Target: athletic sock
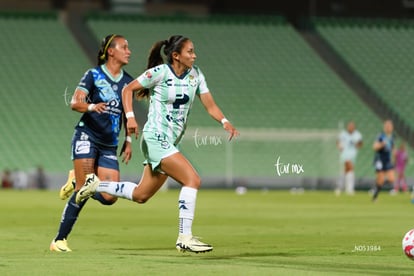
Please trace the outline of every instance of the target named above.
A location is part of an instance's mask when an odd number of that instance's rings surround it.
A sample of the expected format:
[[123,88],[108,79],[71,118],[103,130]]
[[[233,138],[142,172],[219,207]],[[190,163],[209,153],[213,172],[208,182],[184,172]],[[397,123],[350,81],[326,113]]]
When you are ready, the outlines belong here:
[[133,192],[137,184],[130,182],[100,182],[96,190],[96,192],[104,192],[114,196],[131,200],[133,199]]
[[187,187],[182,187],[179,197],[179,234],[192,235],[192,224],[194,216],[196,202],[197,192],[198,190],[193,188]]
[[353,194],[354,192],[355,180],[355,176],[353,171],[350,171],[345,174],[345,189],[348,194]]
[[337,180],[337,184],[336,191],[337,193],[341,193],[344,189],[345,175],[344,173],[341,173]]
[[75,192],[66,204],[66,205],[63,211],[61,220],[58,232],[55,241],[58,240],[68,239],[67,238],[71,231],[78,217],[81,210],[85,204],[87,200],[83,201],[79,204],[76,204],[76,192]]
[[377,183],[376,188],[374,192],[373,199],[373,200],[377,200],[375,199],[379,196],[378,195],[382,188],[382,185],[378,185]]

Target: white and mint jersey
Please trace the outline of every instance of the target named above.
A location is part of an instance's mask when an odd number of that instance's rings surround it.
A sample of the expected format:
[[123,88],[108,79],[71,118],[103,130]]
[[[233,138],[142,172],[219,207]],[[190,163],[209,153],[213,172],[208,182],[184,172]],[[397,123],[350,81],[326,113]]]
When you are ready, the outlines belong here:
[[356,130],[355,130],[351,133],[345,130],[343,130],[340,134],[338,138],[338,140],[342,148],[341,157],[342,161],[355,161],[357,154],[358,149],[357,145],[362,141],[362,136],[360,132]]
[[194,66],[181,76],[176,76],[172,68],[168,64],[164,64],[148,69],[136,79],[144,87],[150,89],[150,102],[149,106],[148,119],[142,131],[155,133],[162,140],[168,139],[173,145],[178,145],[185,131],[188,115],[195,97],[197,95],[209,92],[204,76],[198,67]]

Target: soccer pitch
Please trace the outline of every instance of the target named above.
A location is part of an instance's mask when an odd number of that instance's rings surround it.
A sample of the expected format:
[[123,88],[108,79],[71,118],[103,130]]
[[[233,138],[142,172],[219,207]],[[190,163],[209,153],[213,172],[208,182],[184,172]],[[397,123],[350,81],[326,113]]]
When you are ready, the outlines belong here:
[[177,206],[178,190],[161,191],[143,206],[121,199],[113,206],[103,206],[92,199],[87,203],[69,239],[69,245],[74,252],[64,253],[50,252],[48,247],[57,230],[64,202],[59,199],[57,191],[10,191],[0,190],[0,275],[248,275],[412,275],[414,263],[402,253],[401,240],[405,233],[414,226],[413,217],[413,206],[407,194],[392,196],[385,192],[380,194],[378,202],[372,203],[367,192],[361,192],[352,197],[344,196],[337,197],[331,192],[307,191],[303,194],[291,194],[287,191],[249,191],[241,196],[230,190],[199,190],[193,233],[214,246],[213,252],[201,254],[179,253],[175,248],[177,233]]

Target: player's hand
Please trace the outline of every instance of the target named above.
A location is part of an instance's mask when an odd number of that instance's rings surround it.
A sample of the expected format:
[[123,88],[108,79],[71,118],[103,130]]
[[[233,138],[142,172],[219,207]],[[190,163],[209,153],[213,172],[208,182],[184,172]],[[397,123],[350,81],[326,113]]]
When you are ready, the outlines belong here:
[[229,122],[225,122],[223,125],[223,127],[226,131],[230,133],[228,140],[229,141],[231,141],[234,136],[235,138],[240,135],[240,134],[234,126]]
[[127,133],[130,137],[133,134],[135,134],[135,139],[137,139],[139,134],[139,130],[138,125],[134,117],[132,117],[127,119]]
[[122,155],[122,162],[126,164],[128,164],[129,160],[131,160],[132,156],[132,146],[131,142],[125,141],[124,141],[120,154],[121,157]]
[[95,105],[92,111],[94,112],[101,113],[107,110],[107,106],[106,103],[102,102],[103,103],[99,103],[95,104]]

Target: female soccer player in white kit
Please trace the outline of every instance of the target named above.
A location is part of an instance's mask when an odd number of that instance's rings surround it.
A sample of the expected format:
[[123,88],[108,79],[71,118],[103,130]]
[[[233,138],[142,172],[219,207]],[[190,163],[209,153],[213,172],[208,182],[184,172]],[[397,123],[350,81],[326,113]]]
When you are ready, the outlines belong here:
[[[134,91],[140,91],[138,95],[149,97],[149,106],[148,119],[143,129],[141,149],[146,159],[143,174],[139,184],[128,182],[100,182],[95,174],[90,174],[86,182],[77,195],[77,202],[81,202],[96,192],[103,192],[140,203],[144,203],[157,192],[169,175],[182,185],[179,197],[179,235],[175,246],[179,251],[200,252],[208,252],[214,248],[210,245],[202,242],[192,235],[192,224],[195,209],[197,192],[201,182],[198,174],[190,163],[177,148],[185,131],[188,115],[195,97],[198,96],[209,114],[217,121],[222,123],[224,129],[230,133],[229,141],[239,133],[225,117],[215,102],[208,88],[203,74],[198,67],[193,65],[196,58],[192,41],[188,38],[176,34],[167,40],[159,41],[153,45],[148,60],[148,69],[123,89],[123,103],[127,119],[127,129],[129,133],[138,136],[138,126],[134,116],[131,97]],[[168,63],[164,63],[161,53],[162,47]]]
[[[341,164],[343,167],[344,173],[344,177],[341,175],[340,183],[345,183],[345,192],[350,195],[354,194],[355,181],[354,168],[355,163],[357,155],[359,149],[362,145],[362,137],[361,133],[357,130],[353,121],[349,121],[347,125],[347,129],[342,131],[338,137],[337,146],[340,151],[340,156]],[[339,194],[343,185],[340,184],[335,193]]]

